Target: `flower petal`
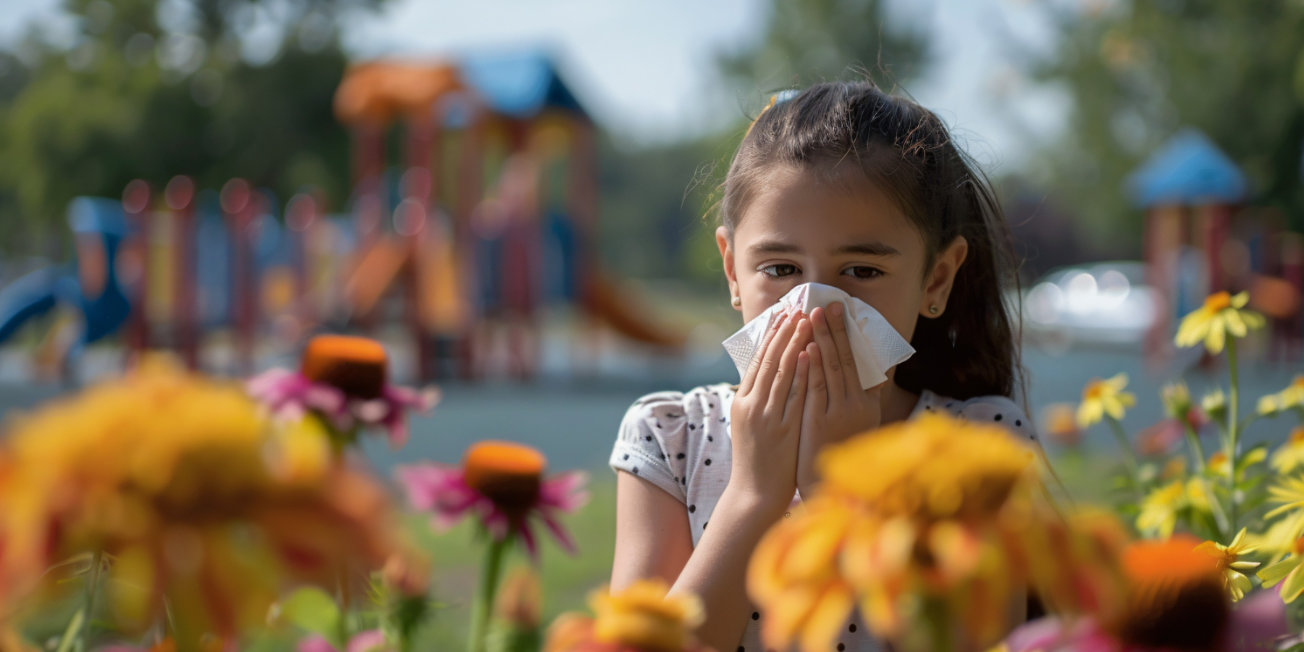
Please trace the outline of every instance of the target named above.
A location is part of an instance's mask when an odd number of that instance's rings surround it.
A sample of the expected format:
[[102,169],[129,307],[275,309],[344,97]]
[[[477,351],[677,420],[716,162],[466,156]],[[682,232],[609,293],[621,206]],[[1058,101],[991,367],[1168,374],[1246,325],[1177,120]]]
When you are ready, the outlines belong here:
[[1288,574],[1282,584],[1280,591],[1281,596],[1284,602],[1288,604],[1294,601],[1302,593],[1304,593],[1304,570],[1301,570],[1301,566],[1297,565],[1295,569]]
[[851,592],[846,586],[840,583],[835,583],[829,585],[815,603],[807,619],[801,638],[801,649],[805,652],[824,652],[834,648],[834,641],[853,608],[854,602]]
[[1225,332],[1224,323],[1220,320],[1216,320],[1210,323],[1209,330],[1205,338],[1205,344],[1208,351],[1213,354],[1217,354],[1222,351],[1225,345]]
[[1277,583],[1291,573],[1294,569],[1299,567],[1301,559],[1293,558],[1288,558],[1266,567],[1259,571],[1257,575],[1265,587],[1269,587]]

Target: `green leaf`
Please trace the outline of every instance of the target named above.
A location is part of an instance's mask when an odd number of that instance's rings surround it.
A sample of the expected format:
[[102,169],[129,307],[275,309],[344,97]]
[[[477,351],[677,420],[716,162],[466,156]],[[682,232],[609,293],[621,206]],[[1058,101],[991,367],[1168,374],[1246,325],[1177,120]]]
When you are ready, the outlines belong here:
[[342,648],[345,642],[338,639],[340,611],[332,598],[322,590],[314,587],[305,587],[295,591],[279,603],[280,617],[286,621],[306,631],[321,635],[333,644]]

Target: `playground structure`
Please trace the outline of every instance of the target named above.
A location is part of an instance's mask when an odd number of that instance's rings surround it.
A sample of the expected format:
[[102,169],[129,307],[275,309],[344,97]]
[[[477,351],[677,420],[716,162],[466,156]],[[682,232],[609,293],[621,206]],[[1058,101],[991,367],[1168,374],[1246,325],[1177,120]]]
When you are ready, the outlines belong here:
[[1304,237],[1286,230],[1283,219],[1261,209],[1248,208],[1249,184],[1242,171],[1202,134],[1190,129],[1180,132],[1159,149],[1128,179],[1134,201],[1146,211],[1145,246],[1147,281],[1166,300],[1146,337],[1146,350],[1153,356],[1164,357],[1171,348],[1171,334],[1178,318],[1198,308],[1207,294],[1219,291],[1249,291],[1251,308],[1268,316],[1271,327],[1267,357],[1295,361],[1304,353],[1304,322],[1300,310],[1304,281]]
[[[171,348],[191,367],[200,366],[203,340],[213,332],[227,333],[238,372],[253,370],[258,341],[269,336],[292,345],[314,330],[369,330],[399,319],[410,340],[415,372],[423,381],[454,373],[465,379],[481,378],[504,366],[511,377],[528,378],[537,372],[541,309],[567,305],[579,317],[572,355],[589,355],[597,328],[607,327],[660,353],[682,350],[685,335],[647,325],[644,308],[628,298],[598,266],[595,243],[598,214],[594,124],[546,55],[528,53],[473,57],[431,64],[370,62],[348,70],[335,97],[336,116],[352,133],[354,185],[349,214],[332,217],[312,192],[291,197],[278,217],[276,199],[235,178],[218,191],[198,191],[188,177],[175,177],[157,194],[143,180],[130,183],[120,201],[82,198],[69,209],[78,241],[79,283],[69,270],[37,272],[0,291],[0,345],[24,323],[61,303],[80,307],[82,328],[63,366],[73,365],[82,346],[122,329],[129,358],[146,349]],[[385,150],[388,142],[402,143],[393,154]],[[93,205],[95,221],[82,216]]]

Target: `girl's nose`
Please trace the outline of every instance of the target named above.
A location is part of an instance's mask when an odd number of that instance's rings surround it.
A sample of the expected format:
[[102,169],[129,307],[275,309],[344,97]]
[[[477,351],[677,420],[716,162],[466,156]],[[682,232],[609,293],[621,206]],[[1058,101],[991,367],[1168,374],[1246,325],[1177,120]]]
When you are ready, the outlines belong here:
[[816,270],[807,274],[805,280],[809,282],[818,283],[837,287],[845,291],[847,288],[842,287],[839,282],[840,278],[836,271],[824,270]]

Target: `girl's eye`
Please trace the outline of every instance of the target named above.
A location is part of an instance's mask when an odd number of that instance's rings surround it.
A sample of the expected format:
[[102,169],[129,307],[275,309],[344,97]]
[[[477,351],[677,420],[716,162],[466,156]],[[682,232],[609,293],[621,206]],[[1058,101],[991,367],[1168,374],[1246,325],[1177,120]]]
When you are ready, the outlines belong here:
[[797,269],[795,265],[789,264],[774,264],[763,266],[759,271],[773,278],[779,278],[788,276],[797,273]]
[[869,279],[876,278],[882,275],[882,271],[876,268],[865,266],[853,266],[844,270],[843,273],[858,279]]

